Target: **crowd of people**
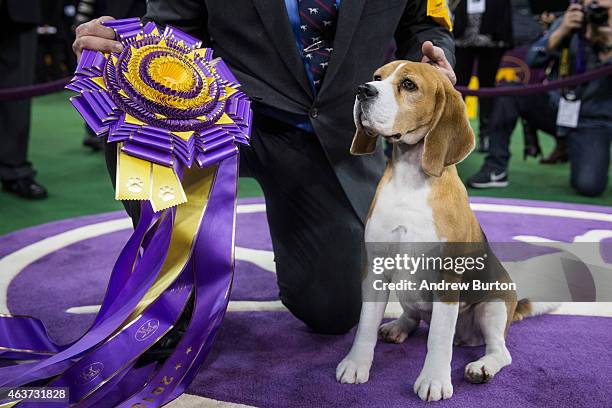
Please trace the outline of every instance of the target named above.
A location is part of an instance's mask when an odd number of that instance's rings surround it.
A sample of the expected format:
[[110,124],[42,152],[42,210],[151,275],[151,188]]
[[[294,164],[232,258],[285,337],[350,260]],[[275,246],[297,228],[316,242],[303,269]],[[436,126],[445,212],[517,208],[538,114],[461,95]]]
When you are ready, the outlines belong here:
[[[481,147],[483,138],[488,141],[488,153],[480,171],[468,179],[467,185],[474,188],[507,187],[509,180],[510,139],[519,118],[557,138],[556,157],[567,157],[570,162],[570,184],[577,193],[587,196],[600,196],[607,188],[612,136],[612,77],[606,76],[577,86],[533,95],[499,97],[486,103],[493,103],[493,108],[485,110],[481,102]],[[583,3],[571,3],[564,14],[553,20],[548,12],[542,18],[550,26],[540,38],[529,47],[525,62],[533,69],[546,68],[546,80],[565,78],[612,63],[612,0],[587,0]],[[501,38],[489,34],[488,39]],[[495,42],[489,41],[488,46],[494,46]],[[483,123],[483,115],[486,111],[486,118]]]
[[[510,49],[525,48],[525,61],[534,72],[542,72],[539,81],[562,79],[612,63],[612,0],[550,1],[526,0],[447,0],[452,15],[455,44],[457,86],[467,86],[474,75],[478,78],[480,87],[515,86],[521,84],[497,83],[497,73],[504,56]],[[606,76],[575,87],[526,96],[505,96],[480,99],[478,119],[478,151],[486,154],[481,170],[468,178],[466,183],[473,188],[504,188],[510,183],[510,139],[518,122],[523,125],[526,155],[541,155],[536,131],[542,131],[555,138],[556,147],[541,163],[552,164],[570,161],[570,183],[577,193],[588,196],[599,196],[607,189],[612,137],[612,78]],[[0,0],[0,89],[59,79],[70,75],[77,62],[72,49],[75,27],[97,17],[108,14],[118,18],[144,15],[146,8],[145,0]],[[30,126],[30,99],[0,102],[0,177],[4,191],[29,199],[44,199],[48,192],[35,178],[36,173],[27,155]],[[101,140],[84,128],[83,144],[94,150],[101,150]]]

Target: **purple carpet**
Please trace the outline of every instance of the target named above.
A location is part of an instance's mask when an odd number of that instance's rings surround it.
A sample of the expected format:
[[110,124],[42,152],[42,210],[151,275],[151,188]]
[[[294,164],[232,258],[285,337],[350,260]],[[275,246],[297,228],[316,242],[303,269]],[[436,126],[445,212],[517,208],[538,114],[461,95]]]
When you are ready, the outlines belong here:
[[[268,407],[301,407],[324,406],[387,407],[424,405],[413,394],[411,388],[424,360],[425,350],[425,331],[421,329],[403,345],[378,344],[369,383],[356,386],[337,384],[334,377],[335,366],[349,349],[353,336],[322,336],[311,333],[287,312],[231,312],[226,317],[213,352],[188,392],[215,399]],[[470,385],[462,379],[463,366],[483,354],[483,348],[456,348],[453,363],[454,397],[438,405],[452,407],[506,407],[510,406],[533,407],[612,407],[607,395],[612,389],[612,319],[595,317],[545,316],[525,320],[511,327],[507,343],[515,361],[487,385]],[[131,232],[125,229],[77,242],[34,260],[11,280],[7,290],[10,313],[40,317],[58,342],[66,342],[77,338],[93,320],[94,315],[74,312],[80,307],[100,305],[107,279],[117,254]],[[490,241],[511,242],[516,235],[532,235],[567,242],[591,230],[612,229],[611,208],[569,204],[475,198],[476,213]],[[80,227],[123,217],[121,212],[61,221],[22,230],[0,237],[0,258],[47,238]],[[274,273],[259,267],[245,259],[238,259],[232,301],[268,301],[278,299]],[[264,212],[238,214],[237,243],[239,247],[272,251]],[[559,209],[582,212],[573,219],[569,213],[560,214]],[[534,215],[534,209],[545,208],[544,214]],[[240,204],[261,202],[244,199]],[[537,247],[532,253],[539,254],[543,250]],[[508,206],[513,206],[516,212],[508,212]]]
[[[426,350],[426,332],[422,329],[401,345],[378,343],[369,383],[357,385],[338,384],[334,377],[335,367],[350,348],[354,333],[344,336],[323,336],[310,333],[288,313],[236,313],[228,315],[220,333],[216,346],[206,365],[190,388],[189,392],[221,400],[266,407],[391,407],[426,406],[412,393],[412,386],[422,367]],[[612,318],[591,317],[544,316],[523,321],[511,327],[508,339],[508,347],[513,357],[513,364],[503,370],[488,384],[473,385],[463,380],[463,366],[483,355],[484,348],[455,348],[452,369],[454,398],[435,405],[447,407],[611,407],[609,392],[612,388],[612,359],[610,348],[612,341]]]

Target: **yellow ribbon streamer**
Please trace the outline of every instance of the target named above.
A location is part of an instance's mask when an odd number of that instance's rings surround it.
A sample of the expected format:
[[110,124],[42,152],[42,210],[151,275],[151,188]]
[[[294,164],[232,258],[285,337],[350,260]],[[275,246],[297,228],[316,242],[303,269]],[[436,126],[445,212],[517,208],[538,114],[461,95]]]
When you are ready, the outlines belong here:
[[154,283],[136,307],[127,321],[129,322],[135,318],[173,283],[184,268],[191,256],[195,239],[205,212],[218,165],[214,165],[201,169],[186,169],[183,179],[187,197],[186,203],[177,207],[173,230],[167,256],[161,270]]
[[153,210],[156,212],[187,202],[187,198],[180,180],[172,167],[168,167],[137,158],[123,152],[122,149],[122,144],[118,144],[116,184],[116,200],[150,200]]
[[445,0],[427,0],[427,16],[431,17],[435,21],[440,25],[446,28],[450,31],[452,31],[452,23],[449,12],[448,7]]

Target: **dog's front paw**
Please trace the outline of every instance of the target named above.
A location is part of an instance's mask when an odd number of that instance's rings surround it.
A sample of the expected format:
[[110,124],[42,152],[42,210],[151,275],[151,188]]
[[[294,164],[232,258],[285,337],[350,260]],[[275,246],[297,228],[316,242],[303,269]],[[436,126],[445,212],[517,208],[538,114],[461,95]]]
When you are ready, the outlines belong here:
[[354,356],[353,353],[349,353],[338,365],[336,371],[336,378],[338,382],[349,384],[358,384],[367,382],[369,378],[369,373],[372,362],[372,358],[358,357]]
[[450,398],[453,394],[453,388],[450,375],[450,370],[436,369],[429,369],[424,367],[416,381],[413,388],[414,392],[424,401],[437,401]]

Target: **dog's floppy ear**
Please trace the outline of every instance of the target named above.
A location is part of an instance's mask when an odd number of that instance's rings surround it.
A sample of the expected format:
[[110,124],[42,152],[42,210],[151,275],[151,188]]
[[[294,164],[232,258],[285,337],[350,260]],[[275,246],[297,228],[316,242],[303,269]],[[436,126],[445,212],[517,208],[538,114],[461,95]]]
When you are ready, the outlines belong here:
[[354,155],[360,155],[371,154],[375,152],[378,137],[368,136],[362,127],[358,125],[357,129],[350,148],[350,153]]
[[378,137],[371,136],[367,135],[360,122],[359,115],[360,117],[360,109],[359,102],[356,100],[353,113],[354,115],[354,120],[356,128],[356,132],[354,136],[350,150],[350,153],[354,155],[361,155],[370,154],[374,153],[378,139]]
[[423,155],[421,164],[424,172],[431,176],[437,177],[441,176],[445,166],[453,165],[463,160],[473,150],[475,143],[474,133],[469,124],[465,104],[460,94],[445,77],[438,80],[435,101],[436,107],[429,132],[425,138]]

